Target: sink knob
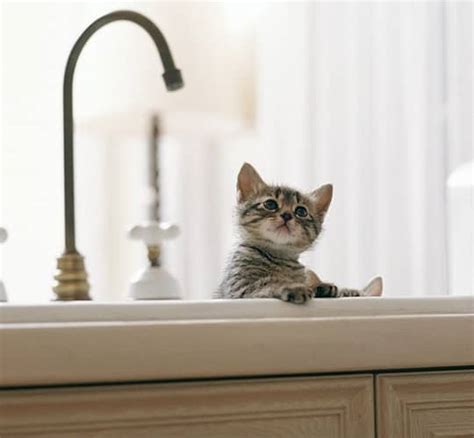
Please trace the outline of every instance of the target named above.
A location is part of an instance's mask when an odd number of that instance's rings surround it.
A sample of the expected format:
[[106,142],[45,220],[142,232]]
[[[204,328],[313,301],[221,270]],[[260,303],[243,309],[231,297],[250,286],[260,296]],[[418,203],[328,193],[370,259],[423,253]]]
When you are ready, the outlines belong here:
[[160,244],[163,240],[171,240],[179,235],[179,227],[173,224],[151,221],[132,227],[129,231],[128,235],[131,239],[138,240],[142,240],[147,246]]
[[164,268],[160,264],[160,251],[161,243],[166,240],[171,240],[179,235],[179,228],[175,225],[154,221],[150,221],[133,227],[129,230],[128,235],[130,239],[143,241],[147,248],[150,265],[136,274],[130,285],[130,295],[133,299],[140,300],[146,299],[150,300],[163,299],[180,299],[180,291],[179,286],[175,278]]

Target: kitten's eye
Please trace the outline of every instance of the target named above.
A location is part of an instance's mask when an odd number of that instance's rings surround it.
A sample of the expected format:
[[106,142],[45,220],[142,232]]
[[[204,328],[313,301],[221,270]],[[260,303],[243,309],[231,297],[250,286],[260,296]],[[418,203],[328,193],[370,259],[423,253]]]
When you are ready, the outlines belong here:
[[308,214],[308,212],[306,208],[302,206],[298,206],[295,210],[295,215],[302,218],[307,216]]
[[264,208],[265,208],[268,210],[269,210],[273,211],[278,209],[278,204],[275,200],[271,199],[267,199],[263,204]]

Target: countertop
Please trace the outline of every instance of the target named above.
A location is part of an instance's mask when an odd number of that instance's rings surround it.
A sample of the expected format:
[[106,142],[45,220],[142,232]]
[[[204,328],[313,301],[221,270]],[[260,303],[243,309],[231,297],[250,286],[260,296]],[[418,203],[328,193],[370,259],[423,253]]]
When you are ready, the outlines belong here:
[[6,387],[178,380],[233,377],[289,375],[426,368],[465,367],[474,365],[474,297],[443,297],[439,298],[371,298],[315,299],[303,307],[269,299],[237,300],[140,302],[116,303],[53,303],[38,305],[0,304],[0,386]]

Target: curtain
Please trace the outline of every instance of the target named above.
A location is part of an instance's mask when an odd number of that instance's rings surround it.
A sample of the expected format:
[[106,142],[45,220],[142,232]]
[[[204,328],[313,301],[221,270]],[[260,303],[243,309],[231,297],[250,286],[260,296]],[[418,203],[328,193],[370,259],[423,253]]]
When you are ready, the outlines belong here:
[[418,2],[397,2],[343,3],[319,2],[315,3],[280,3],[272,5],[260,30],[258,44],[258,125],[260,138],[264,146],[258,163],[265,177],[287,182],[308,191],[325,182],[334,184],[334,197],[326,222],[326,229],[314,252],[306,256],[306,261],[325,280],[348,286],[361,286],[375,275],[383,275],[386,295],[442,295],[448,292],[445,182],[448,174],[461,161],[472,160],[472,93],[472,65],[472,6],[466,3]]

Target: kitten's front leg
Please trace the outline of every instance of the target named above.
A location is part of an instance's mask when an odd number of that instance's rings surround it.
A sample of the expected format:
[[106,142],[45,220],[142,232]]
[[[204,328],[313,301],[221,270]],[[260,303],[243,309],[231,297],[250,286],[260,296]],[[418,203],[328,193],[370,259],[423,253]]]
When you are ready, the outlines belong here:
[[305,283],[307,287],[311,289],[315,289],[318,285],[322,283],[322,281],[317,274],[313,271],[309,269],[305,269]]
[[304,304],[311,299],[313,295],[313,291],[304,284],[294,285],[282,287],[277,293],[279,298],[284,301],[289,302],[296,304]]
[[280,284],[271,286],[267,284],[263,287],[256,287],[254,290],[243,295],[242,298],[275,298],[287,302],[298,304],[304,304],[312,298],[314,293],[313,290],[303,283],[290,283],[282,285]]
[[286,302],[297,304],[304,304],[308,301],[313,297],[313,290],[309,288],[304,284],[289,284],[275,288],[266,288],[252,294],[252,298],[276,298]]
[[377,277],[372,279],[367,286],[360,290],[359,289],[343,288],[340,289],[335,285],[331,283],[326,283],[322,282],[313,288],[314,297],[321,298],[355,297],[360,297],[381,296],[383,291],[383,282],[381,277]]
[[323,282],[315,272],[309,269],[306,269],[305,274],[305,282],[307,287],[311,289],[314,297],[323,298],[333,298],[338,296],[338,289],[336,285],[329,283]]
[[331,283],[322,283],[318,285],[314,291],[314,297],[319,298],[330,298],[353,297],[361,297],[366,295],[363,291],[355,289],[343,288],[340,289],[335,285]]

